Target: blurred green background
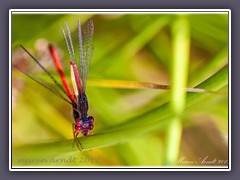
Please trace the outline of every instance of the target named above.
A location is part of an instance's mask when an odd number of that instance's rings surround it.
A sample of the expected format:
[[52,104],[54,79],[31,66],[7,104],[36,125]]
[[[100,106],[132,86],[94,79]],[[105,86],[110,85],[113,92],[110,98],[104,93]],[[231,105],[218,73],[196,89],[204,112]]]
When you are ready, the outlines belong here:
[[[30,58],[19,47],[20,43],[26,48],[46,67],[59,79],[47,51],[47,45],[49,41],[56,47],[65,66],[66,75],[69,79],[69,59],[60,27],[64,22],[68,23],[73,34],[74,43],[77,43],[77,19],[84,23],[88,18],[92,18],[94,23],[94,53],[90,64],[89,79],[86,90],[89,102],[89,115],[95,116],[95,126],[92,136],[79,138],[86,150],[80,153],[76,147],[72,148],[72,107],[13,68],[12,75],[12,165],[17,166],[162,166],[168,165],[185,166],[226,166],[228,162],[228,35],[228,14],[12,14],[12,63],[21,63],[29,68],[29,64],[24,62]],[[203,82],[204,83],[198,87],[219,92],[217,93],[188,93],[183,98],[185,105],[180,119],[179,134],[170,139],[167,135],[173,133],[170,127],[174,115],[168,103],[171,98],[171,91],[155,89],[134,89],[110,87],[100,87],[97,82],[103,80],[121,80],[163,84],[171,84],[172,75],[176,74],[173,65],[173,57],[184,51],[189,60],[187,69],[177,76],[187,76],[187,87],[194,87]],[[170,144],[180,141],[180,145],[173,152],[177,158],[169,164],[168,159]],[[186,45],[182,52],[175,43],[180,43],[180,48],[183,41]]]

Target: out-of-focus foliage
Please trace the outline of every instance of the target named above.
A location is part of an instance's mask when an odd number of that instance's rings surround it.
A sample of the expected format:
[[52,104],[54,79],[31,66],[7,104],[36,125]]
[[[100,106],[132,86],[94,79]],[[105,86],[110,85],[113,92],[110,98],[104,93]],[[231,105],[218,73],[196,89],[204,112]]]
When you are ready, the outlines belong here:
[[[185,72],[188,76],[188,87],[193,87],[203,82],[200,88],[216,91],[219,93],[187,93],[186,107],[181,118],[183,130],[179,158],[175,165],[180,166],[190,166],[227,165],[228,151],[228,82],[227,74],[228,56],[228,14],[188,14],[184,15],[164,14],[70,14],[64,15],[44,14],[13,14],[12,19],[12,63],[18,63],[23,59],[28,59],[19,51],[19,44],[23,45],[53,73],[58,80],[53,64],[45,63],[43,59],[51,61],[47,55],[46,41],[54,44],[63,60],[67,77],[69,78],[69,59],[60,27],[67,21],[73,33],[74,42],[77,48],[77,18],[83,23],[90,17],[94,22],[94,52],[90,67],[88,84],[86,89],[89,102],[89,115],[95,116],[95,126],[92,136],[80,138],[87,151],[79,152],[77,148],[72,148],[72,111],[69,105],[19,72],[13,69],[12,84],[12,99],[13,103],[12,112],[12,144],[13,148],[12,155],[12,164],[18,166],[154,166],[162,166],[166,165],[164,160],[166,155],[166,132],[171,121],[173,115],[167,103],[170,99],[170,92],[156,89],[124,89],[99,87],[94,82],[98,80],[124,80],[163,84],[170,84],[172,65],[172,58],[174,53],[173,42],[174,33],[178,33],[177,29],[173,32],[173,24],[183,17],[188,24],[190,36],[189,57],[189,67]],[[216,159],[211,163],[203,163]]]

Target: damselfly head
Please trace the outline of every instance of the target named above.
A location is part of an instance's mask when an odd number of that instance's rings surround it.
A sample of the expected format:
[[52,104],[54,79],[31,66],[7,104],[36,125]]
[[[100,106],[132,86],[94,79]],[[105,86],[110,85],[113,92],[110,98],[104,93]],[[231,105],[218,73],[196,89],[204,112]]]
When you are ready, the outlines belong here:
[[77,132],[82,132],[80,133],[84,136],[86,136],[90,133],[88,132],[91,131],[94,127],[94,118],[91,116],[89,116],[85,121],[81,120],[80,121],[76,121],[75,130]]

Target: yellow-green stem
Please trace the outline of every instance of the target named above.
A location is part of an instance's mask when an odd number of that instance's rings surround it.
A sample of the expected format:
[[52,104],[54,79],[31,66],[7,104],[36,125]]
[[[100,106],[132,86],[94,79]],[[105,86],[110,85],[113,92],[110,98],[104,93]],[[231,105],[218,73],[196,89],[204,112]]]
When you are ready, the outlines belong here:
[[170,123],[166,133],[166,148],[165,165],[176,165],[177,160],[179,155],[179,151],[181,142],[182,132],[182,128],[181,115],[185,107],[186,92],[184,90],[187,84],[188,67],[189,57],[190,42],[189,25],[187,20],[183,17],[178,18],[173,24],[173,55],[171,77],[171,87],[172,85],[171,94],[171,110],[174,116],[174,117]]

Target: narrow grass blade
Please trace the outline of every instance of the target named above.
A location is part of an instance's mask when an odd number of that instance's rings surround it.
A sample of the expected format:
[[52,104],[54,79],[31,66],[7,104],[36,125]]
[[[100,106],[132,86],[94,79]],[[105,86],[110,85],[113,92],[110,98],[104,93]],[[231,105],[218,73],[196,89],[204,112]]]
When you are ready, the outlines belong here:
[[[79,137],[79,139],[84,149],[84,150],[88,150],[113,145],[118,143],[122,143],[131,139],[138,136],[143,135],[152,131],[156,131],[161,132],[165,130],[170,121],[171,116],[169,113],[170,108],[169,103],[165,104],[157,107],[149,111],[126,122],[110,127],[106,127],[98,132],[90,136],[84,137]],[[33,152],[38,155],[43,153],[47,154],[52,151],[62,152],[66,152],[78,151],[78,149],[72,149],[72,140],[66,140],[68,141],[54,142],[47,143],[32,145],[34,144],[14,148],[20,157],[21,153],[25,153],[29,151]],[[205,88],[217,91],[229,84],[228,83],[228,66],[225,66],[215,74],[199,85],[198,84],[197,88]],[[191,106],[207,98],[211,94],[203,93],[188,93],[186,100],[186,111],[191,110]]]

